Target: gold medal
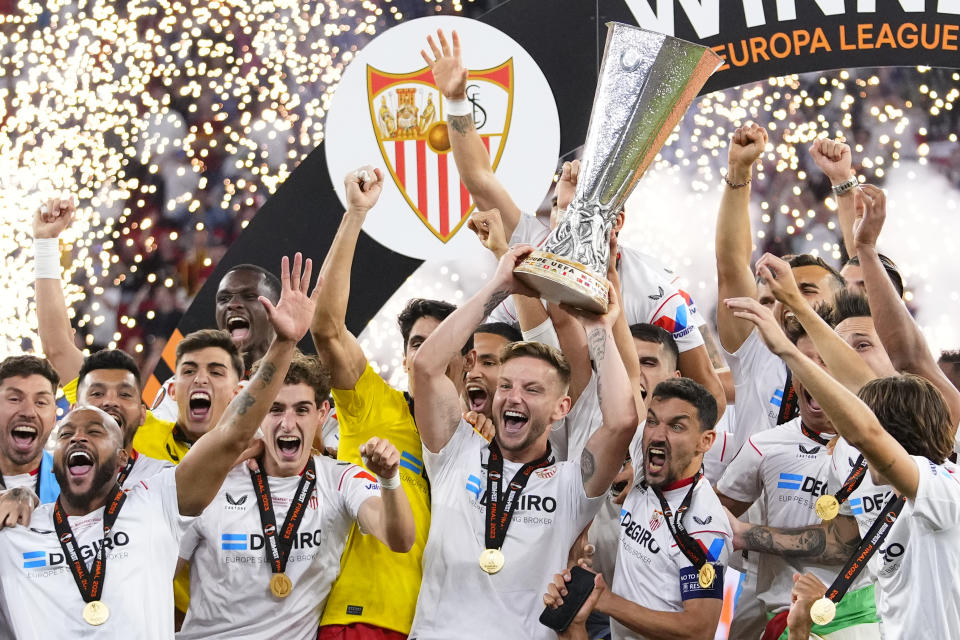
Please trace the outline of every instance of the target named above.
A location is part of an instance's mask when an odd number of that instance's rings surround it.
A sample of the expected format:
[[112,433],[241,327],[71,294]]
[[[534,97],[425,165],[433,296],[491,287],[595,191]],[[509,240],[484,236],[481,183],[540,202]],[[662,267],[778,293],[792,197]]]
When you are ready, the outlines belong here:
[[815,506],[816,514],[823,520],[829,521],[837,517],[839,510],[839,503],[835,496],[828,494],[820,496],[816,501]]
[[488,574],[495,574],[501,570],[505,563],[505,558],[502,552],[498,549],[486,549],[480,554],[479,562],[481,569]]
[[277,573],[272,575],[270,582],[270,590],[273,595],[278,598],[285,598],[292,592],[292,581],[283,573]]
[[698,572],[698,581],[701,587],[705,589],[709,588],[713,585],[716,575],[716,571],[713,564],[708,562],[701,566]]
[[812,622],[818,625],[824,625],[828,624],[835,618],[836,612],[836,603],[825,597],[814,602],[811,608],[810,614]]
[[109,608],[101,601],[96,600],[87,602],[83,609],[82,616],[85,622],[92,626],[99,626],[105,623],[109,617]]

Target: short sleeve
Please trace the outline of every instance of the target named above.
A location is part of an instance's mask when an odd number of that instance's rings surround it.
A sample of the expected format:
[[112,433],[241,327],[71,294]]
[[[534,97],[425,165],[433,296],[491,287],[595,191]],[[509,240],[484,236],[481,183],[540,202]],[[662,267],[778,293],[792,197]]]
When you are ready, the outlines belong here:
[[337,485],[338,494],[345,512],[352,520],[356,521],[362,504],[369,498],[380,497],[381,487],[375,475],[371,472],[357,465],[349,465],[342,470]]
[[722,494],[740,502],[753,503],[759,498],[762,488],[760,469],[763,456],[750,437],[724,471],[716,489]]
[[133,490],[153,505],[161,513],[170,533],[179,544],[188,528],[197,519],[193,517],[180,515],[176,479],[176,468],[172,467],[163,470],[149,478],[141,480]]
[[393,391],[373,369],[368,362],[363,372],[352,389],[332,389],[332,395],[334,399],[340,431],[349,432],[352,427],[358,427],[365,422],[371,409],[375,407],[382,409],[382,403],[392,401],[386,397],[389,391]]
[[638,425],[628,449],[629,454],[635,470],[635,476],[638,472],[642,478],[643,471],[644,457],[642,449],[643,434],[645,427],[645,420]]
[[186,530],[181,540],[178,555],[182,560],[190,561],[195,551],[199,546],[203,536],[200,527],[202,526],[203,516],[201,515],[195,519]]
[[597,376],[593,374],[575,403],[563,420],[567,436],[567,459],[578,459],[590,437],[600,428],[602,421],[602,416],[597,393]]
[[575,531],[579,533],[594,519],[606,498],[606,493],[602,493],[598,496],[591,498],[587,496],[580,468],[579,456],[574,462],[561,463],[566,493],[569,496]]
[[446,445],[437,453],[431,452],[425,445],[422,449],[425,467],[428,476],[434,482],[441,483],[444,476],[452,471],[456,462],[475,437],[477,443],[486,442],[465,420],[461,419]]
[[913,501],[914,515],[922,519],[932,529],[936,531],[952,529],[960,527],[960,479],[954,468],[937,465],[920,456],[912,456],[918,467],[919,478],[916,496]]

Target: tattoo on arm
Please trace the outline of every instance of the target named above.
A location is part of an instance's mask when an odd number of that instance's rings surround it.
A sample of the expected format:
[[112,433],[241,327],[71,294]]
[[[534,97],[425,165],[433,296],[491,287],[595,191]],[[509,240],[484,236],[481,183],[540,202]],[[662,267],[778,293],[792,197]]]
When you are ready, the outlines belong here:
[[245,390],[241,391],[236,400],[238,404],[237,409],[237,413],[240,415],[245,415],[250,407],[255,403],[255,397]]
[[457,133],[463,136],[474,130],[474,123],[472,115],[468,115],[464,116],[448,116],[448,123]]
[[276,366],[271,362],[265,362],[258,369],[256,378],[257,378],[260,388],[266,388],[272,381],[276,373]]
[[843,564],[857,548],[860,538],[858,530],[853,537],[844,535],[838,519],[821,525],[790,529],[778,529],[765,526],[753,526],[745,533],[744,537],[747,549],[790,558],[801,558],[818,561],[823,564]]
[[504,300],[509,296],[509,291],[499,290],[494,292],[483,307],[483,317],[485,318]]
[[588,347],[593,361],[598,365],[604,359],[607,340],[607,334],[606,329],[599,327],[591,330],[587,336]]
[[580,461],[582,481],[585,486],[588,483],[595,473],[596,467],[595,458],[589,449],[585,448],[582,452]]

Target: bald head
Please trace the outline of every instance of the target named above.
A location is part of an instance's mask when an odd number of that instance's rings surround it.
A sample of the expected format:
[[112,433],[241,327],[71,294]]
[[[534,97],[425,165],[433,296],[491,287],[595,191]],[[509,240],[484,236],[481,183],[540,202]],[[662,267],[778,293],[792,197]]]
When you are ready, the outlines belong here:
[[122,428],[113,416],[101,409],[90,405],[75,405],[58,424],[58,435],[65,427],[93,426],[98,425],[117,439],[122,449],[124,438]]

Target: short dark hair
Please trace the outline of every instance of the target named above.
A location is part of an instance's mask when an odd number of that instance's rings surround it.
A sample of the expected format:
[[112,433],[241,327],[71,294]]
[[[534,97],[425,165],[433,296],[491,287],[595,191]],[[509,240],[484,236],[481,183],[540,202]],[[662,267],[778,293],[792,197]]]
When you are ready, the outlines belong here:
[[88,373],[97,370],[126,370],[133,374],[136,382],[137,389],[142,389],[142,382],[139,368],[133,358],[124,351],[117,349],[106,349],[93,353],[85,358],[77,375],[78,386],[82,384]]
[[281,296],[282,286],[280,279],[270,271],[263,267],[258,265],[247,263],[243,263],[232,267],[224,274],[224,277],[235,271],[244,270],[256,272],[262,276],[268,288],[274,296],[271,301],[276,304]]
[[[317,356],[304,354],[296,349],[284,379],[284,385],[306,384],[314,390],[315,398],[315,403],[318,409],[329,398],[332,381],[330,371]],[[262,360],[258,360],[252,367],[251,376],[255,374]]]
[[[410,334],[416,321],[424,317],[432,317],[441,322],[456,310],[456,306],[445,301],[419,298],[414,298],[409,300],[397,318],[403,341],[403,348],[405,353],[407,348]],[[466,355],[473,347],[473,339],[472,334],[461,350],[461,355]]]
[[569,385],[571,373],[571,367],[568,359],[560,350],[543,343],[532,341],[516,341],[504,345],[500,354],[501,365],[512,359],[520,357],[529,357],[541,360],[553,367],[558,373],[565,388]]
[[659,383],[654,389],[651,398],[656,399],[664,399],[677,398],[685,401],[694,406],[697,410],[702,430],[709,430],[715,427],[718,417],[718,409],[716,400],[713,396],[704,386],[689,378],[679,377],[666,380]]
[[846,282],[840,272],[828,263],[821,257],[810,254],[797,254],[793,255],[787,255],[782,258],[790,265],[791,269],[808,266],[817,266],[829,272],[832,277],[832,283],[834,291],[838,292],[846,287]]
[[954,442],[953,429],[948,408],[939,390],[925,378],[909,374],[873,379],[860,388],[858,395],[871,409],[885,430],[891,435],[912,455],[920,455],[940,465],[952,454]]
[[523,340],[522,332],[515,326],[504,322],[492,322],[479,325],[474,331],[474,334],[481,333],[485,333],[499,336],[510,342],[515,342]]
[[175,367],[179,364],[185,354],[195,352],[208,347],[222,348],[230,357],[231,363],[237,374],[239,379],[244,379],[244,364],[238,349],[226,331],[214,329],[202,329],[190,333],[177,344],[176,350]]
[[945,350],[941,352],[938,362],[944,363],[960,363],[960,350]]
[[629,327],[632,337],[641,341],[659,344],[664,346],[667,352],[671,354],[673,358],[673,369],[677,369],[678,365],[680,352],[676,341],[671,334],[661,327],[648,323],[637,323]]
[[0,386],[7,379],[13,377],[28,377],[32,375],[39,375],[49,380],[55,394],[60,381],[59,375],[47,359],[25,354],[6,357],[0,364]]
[[[893,260],[883,254],[878,253],[878,257],[887,274],[901,298],[903,297],[905,289],[902,275],[899,268]],[[853,266],[860,266],[859,256],[855,255],[848,260],[844,266],[850,265]]]
[[[802,338],[808,335],[806,329],[795,318],[790,321],[785,323],[784,332],[794,345]],[[833,320],[834,313],[833,306],[826,302],[820,302],[813,306],[814,311],[831,327],[835,327]]]
[[867,297],[864,294],[849,290],[845,290],[837,295],[833,305],[830,324],[835,327],[848,318],[857,317],[872,317],[871,311]]

